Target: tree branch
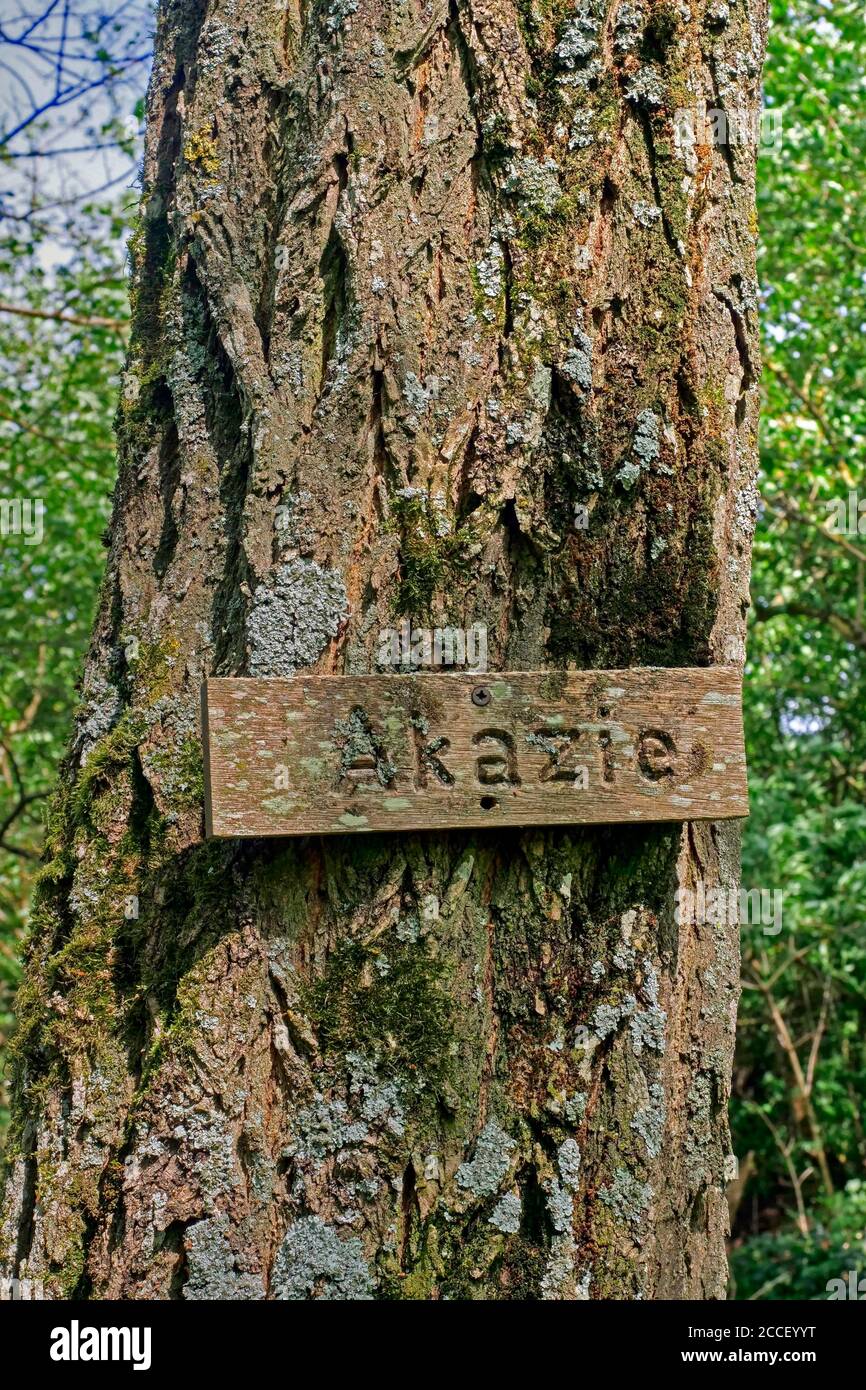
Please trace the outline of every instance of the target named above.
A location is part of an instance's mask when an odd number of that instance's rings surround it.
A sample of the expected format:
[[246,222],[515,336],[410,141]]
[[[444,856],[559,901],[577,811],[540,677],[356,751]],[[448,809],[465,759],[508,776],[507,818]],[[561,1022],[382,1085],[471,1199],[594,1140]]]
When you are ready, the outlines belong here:
[[26,317],[60,322],[87,327],[111,329],[124,331],[128,328],[127,320],[96,316],[84,316],[58,311],[40,310],[0,301],[0,311]]

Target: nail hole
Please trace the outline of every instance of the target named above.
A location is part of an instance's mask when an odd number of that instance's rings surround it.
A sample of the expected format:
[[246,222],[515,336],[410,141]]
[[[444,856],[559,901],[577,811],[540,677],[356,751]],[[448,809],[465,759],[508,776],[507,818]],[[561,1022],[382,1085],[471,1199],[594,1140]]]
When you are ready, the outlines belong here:
[[485,796],[480,799],[480,805],[482,809],[489,810],[494,808],[499,805],[497,798],[490,796]]

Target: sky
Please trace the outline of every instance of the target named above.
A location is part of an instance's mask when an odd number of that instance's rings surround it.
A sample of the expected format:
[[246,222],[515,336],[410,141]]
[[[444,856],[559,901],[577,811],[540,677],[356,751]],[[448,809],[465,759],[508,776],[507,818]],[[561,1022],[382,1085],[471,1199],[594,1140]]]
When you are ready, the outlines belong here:
[[152,6],[145,0],[124,0],[107,8],[93,0],[0,0],[0,219],[23,223],[35,217],[49,233],[46,252],[49,261],[59,255],[66,219],[83,200],[108,198],[135,186],[140,159],[144,96],[151,55]]

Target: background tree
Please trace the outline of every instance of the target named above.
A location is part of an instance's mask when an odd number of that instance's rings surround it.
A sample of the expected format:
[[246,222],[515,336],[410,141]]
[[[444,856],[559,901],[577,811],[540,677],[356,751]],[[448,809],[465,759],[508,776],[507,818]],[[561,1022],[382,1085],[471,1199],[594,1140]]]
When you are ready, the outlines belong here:
[[861,11],[855,4],[801,0],[793,5],[775,4],[767,74],[768,93],[781,118],[782,141],[765,152],[759,177],[765,358],[762,457],[764,511],[756,536],[753,625],[749,640],[747,731],[754,809],[744,847],[744,881],[785,891],[783,929],[777,937],[747,929],[733,1120],[737,1152],[751,1173],[737,1217],[733,1264],[737,1297],[826,1297],[826,1282],[863,1263],[866,1252],[866,1100],[866,994],[866,888],[864,564],[866,553],[866,503],[863,334],[866,330],[863,266],[866,249],[860,209],[864,173],[862,74],[866,53]]
[[0,217],[63,234],[70,209],[118,187],[134,173],[143,79],[150,57],[150,7],[146,0],[123,0],[108,14],[93,0],[50,0],[34,12],[11,0],[5,13],[0,13],[0,158],[4,178],[0,188]]
[[424,11],[339,0],[302,13],[267,4],[163,5],[150,93],[141,224],[134,237],[133,331],[118,423],[120,466],[106,575],[71,754],[51,819],[16,1038],[16,1114],[3,1231],[6,1267],[75,1296],[704,1297],[724,1294],[726,1115],[738,974],[736,930],[674,926],[676,882],[736,882],[736,831],[704,827],[370,837],[362,842],[202,844],[197,700],[204,673],[370,670],[380,629],[399,615],[488,624],[494,668],[727,662],[741,650],[754,496],[756,394],[753,145],[677,141],[675,112],[701,103],[755,112],[764,36],[760,8],[583,3],[574,10],[463,2]]
[[114,459],[111,431],[128,314],[124,245],[135,195],[121,193],[136,169],[150,31],[148,5],[128,1],[108,16],[89,0],[53,0],[37,13],[7,5],[0,25],[0,499],[41,503],[48,539],[36,545],[10,534],[0,538],[0,582],[4,656],[0,670],[0,1134],[7,1121],[5,1047],[13,1019],[12,999],[33,877],[42,844],[45,800],[66,742],[102,558],[99,539],[108,518]]

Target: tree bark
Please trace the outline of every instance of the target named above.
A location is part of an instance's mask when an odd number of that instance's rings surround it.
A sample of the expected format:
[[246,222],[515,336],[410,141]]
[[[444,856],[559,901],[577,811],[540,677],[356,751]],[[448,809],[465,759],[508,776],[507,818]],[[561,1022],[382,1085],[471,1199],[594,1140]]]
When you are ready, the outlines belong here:
[[736,927],[676,924],[676,886],[737,884],[737,831],[717,826],[420,834],[295,841],[203,842],[198,700],[203,676],[374,671],[380,631],[400,620],[487,626],[491,670],[729,663],[741,659],[754,511],[757,355],[753,143],[677,139],[676,111],[701,106],[756,115],[766,23],[763,0],[678,4],[663,0],[327,0],[312,7],[266,0],[166,0],[159,12],[139,229],[133,238],[133,333],[118,418],[119,472],[107,567],[70,758],[54,805],[24,984],[14,1072],[15,1115],[2,1229],[3,1271],[43,1282],[48,1298],[724,1298],[727,1116],[739,964]]

